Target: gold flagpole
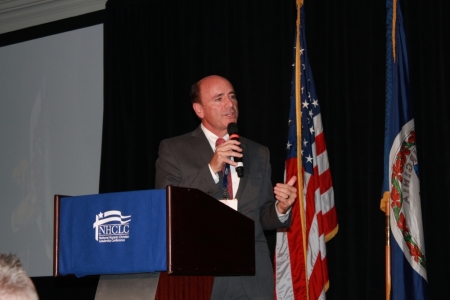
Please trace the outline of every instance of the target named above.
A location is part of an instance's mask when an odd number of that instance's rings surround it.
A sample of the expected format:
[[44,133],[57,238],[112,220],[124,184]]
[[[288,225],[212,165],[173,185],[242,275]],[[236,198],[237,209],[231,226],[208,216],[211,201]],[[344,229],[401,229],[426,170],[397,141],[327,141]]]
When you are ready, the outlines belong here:
[[390,300],[391,280],[391,267],[390,246],[390,212],[389,201],[386,201],[386,210],[385,214],[386,218],[386,300]]
[[297,9],[296,32],[295,70],[295,76],[296,80],[295,84],[296,102],[296,112],[297,120],[296,124],[297,128],[297,141],[298,145],[297,154],[297,169],[299,205],[300,207],[300,218],[302,226],[302,235],[303,245],[305,276],[306,300],[309,300],[309,289],[307,263],[307,244],[306,229],[305,212],[303,192],[304,185],[303,181],[301,141],[302,141],[302,127],[301,96],[301,59],[300,31],[301,33],[300,22],[300,11],[303,4],[303,0],[296,0]]
[[[391,284],[391,272],[390,239],[390,193],[391,192],[387,191],[383,194],[383,198],[381,202],[381,208],[385,213],[385,234],[386,238],[385,245],[385,268],[386,300],[390,300]],[[397,6],[397,0],[393,0],[392,32],[391,34],[392,42],[392,52],[394,63],[396,60],[396,28]]]
[[390,193],[388,191],[384,193],[383,198],[380,206],[381,210],[385,212],[385,234],[386,238],[385,245],[385,276],[386,288],[385,286],[386,292],[386,300],[390,300],[391,282],[391,268],[390,245],[390,200],[389,202],[390,197]]

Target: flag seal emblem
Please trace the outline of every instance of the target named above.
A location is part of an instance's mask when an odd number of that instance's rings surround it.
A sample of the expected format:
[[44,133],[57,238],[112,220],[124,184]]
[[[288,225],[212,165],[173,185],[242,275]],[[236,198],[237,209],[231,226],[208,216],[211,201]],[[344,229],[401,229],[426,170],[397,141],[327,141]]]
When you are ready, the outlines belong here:
[[93,224],[93,228],[95,229],[95,239],[100,243],[125,242],[129,237],[130,231],[130,227],[131,215],[127,216],[122,215],[121,211],[115,210],[111,210],[103,213],[96,214],[96,220]]
[[392,148],[397,150],[392,155],[394,156],[391,167],[391,207],[396,226],[402,237],[410,255],[410,261],[419,264],[422,268],[426,269],[425,255],[421,245],[420,237],[413,235],[415,231],[410,229],[410,225],[415,227],[415,220],[408,217],[412,214],[404,211],[414,210],[415,202],[421,199],[415,199],[419,193],[419,174],[417,158],[415,129],[413,127],[402,131],[397,137],[396,141],[397,147]]

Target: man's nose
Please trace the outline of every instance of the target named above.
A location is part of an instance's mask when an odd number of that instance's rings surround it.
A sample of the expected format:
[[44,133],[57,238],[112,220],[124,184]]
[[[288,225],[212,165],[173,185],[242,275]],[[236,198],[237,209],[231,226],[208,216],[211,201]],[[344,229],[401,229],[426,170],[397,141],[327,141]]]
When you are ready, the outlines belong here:
[[225,98],[225,106],[228,107],[232,107],[234,104],[233,100],[229,97],[227,95]]

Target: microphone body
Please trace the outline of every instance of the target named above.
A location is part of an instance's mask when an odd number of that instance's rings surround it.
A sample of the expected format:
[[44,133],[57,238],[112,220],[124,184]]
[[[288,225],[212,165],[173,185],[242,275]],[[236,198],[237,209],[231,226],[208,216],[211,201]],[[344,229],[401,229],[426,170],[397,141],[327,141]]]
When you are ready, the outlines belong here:
[[[238,133],[239,131],[236,123],[232,122],[234,123],[229,123],[227,129],[229,136],[230,139],[234,140],[239,141],[239,135]],[[242,178],[244,175],[244,165],[241,157],[234,157],[234,161],[237,162],[236,171],[239,178]]]

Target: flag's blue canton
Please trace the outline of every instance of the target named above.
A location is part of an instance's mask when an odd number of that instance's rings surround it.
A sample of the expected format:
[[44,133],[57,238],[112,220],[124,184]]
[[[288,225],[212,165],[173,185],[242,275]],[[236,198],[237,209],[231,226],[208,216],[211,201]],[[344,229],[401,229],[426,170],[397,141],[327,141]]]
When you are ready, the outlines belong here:
[[[318,103],[318,98],[315,92],[315,87],[307,55],[305,34],[301,34],[301,47],[300,51],[301,55],[301,70],[302,74],[301,79],[301,100],[302,122],[302,164],[305,171],[313,175],[313,168],[314,164],[313,160],[312,145],[315,141],[315,131],[313,119],[316,115],[320,114],[320,107]],[[291,84],[291,95],[290,104],[291,102],[289,121],[289,138],[287,148],[287,158],[296,158],[297,153],[296,117],[295,84]],[[293,70],[292,83],[296,81],[295,74],[295,65],[292,65]]]
[[[295,85],[294,83],[296,79],[295,76],[295,64],[293,64],[292,71],[291,91],[290,104],[290,112],[289,119],[288,136],[287,151],[286,155],[287,159],[293,158],[297,157],[297,147],[296,120],[297,120],[296,116],[296,112],[295,89]],[[295,56],[295,46],[294,48],[294,58]]]

